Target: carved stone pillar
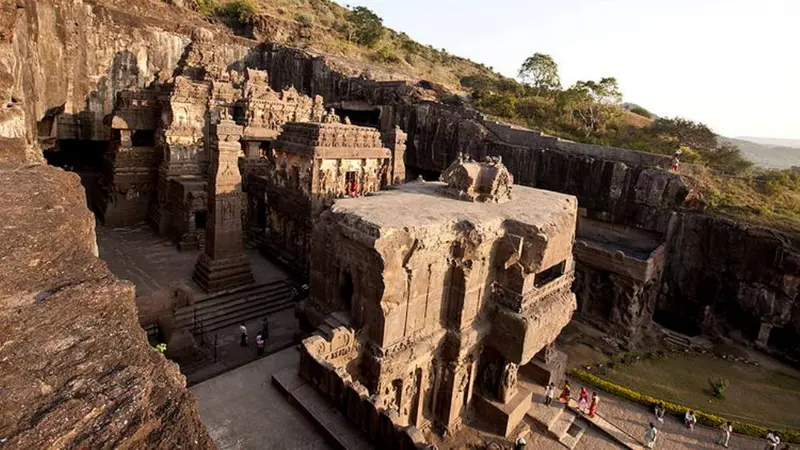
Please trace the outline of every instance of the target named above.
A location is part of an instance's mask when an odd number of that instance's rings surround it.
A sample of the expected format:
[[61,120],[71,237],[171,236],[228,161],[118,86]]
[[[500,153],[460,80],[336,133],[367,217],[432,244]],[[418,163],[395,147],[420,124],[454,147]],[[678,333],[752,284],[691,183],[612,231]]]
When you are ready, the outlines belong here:
[[212,127],[212,136],[217,137],[212,144],[212,160],[209,172],[208,193],[208,214],[207,218],[205,250],[198,258],[193,278],[205,291],[212,292],[233,288],[254,282],[249,262],[244,252],[242,226],[242,199],[244,195],[241,190],[241,177],[238,167],[240,148],[238,140],[243,129],[230,120],[224,120]]
[[383,144],[392,151],[392,162],[391,175],[390,179],[392,184],[399,184],[405,182],[406,174],[404,161],[404,157],[406,146],[407,135],[398,126],[389,131],[382,133]]
[[642,325],[652,317],[653,305],[648,305],[648,296],[644,285],[630,278],[612,274],[611,278],[613,285],[613,306],[608,326],[609,334],[625,339],[629,346],[634,346],[640,337]]

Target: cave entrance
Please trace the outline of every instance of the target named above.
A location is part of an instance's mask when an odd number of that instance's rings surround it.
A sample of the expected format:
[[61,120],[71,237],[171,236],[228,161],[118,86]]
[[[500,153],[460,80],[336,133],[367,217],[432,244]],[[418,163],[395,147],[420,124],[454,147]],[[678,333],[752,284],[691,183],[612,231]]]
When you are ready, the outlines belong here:
[[653,321],[666,328],[690,337],[698,336],[702,332],[695,320],[677,311],[663,309],[656,311],[653,317]]
[[412,181],[417,180],[420,176],[426,181],[439,181],[440,175],[441,177],[441,172],[433,170],[428,170],[420,169],[410,166],[406,166],[407,180]]
[[109,141],[83,140],[75,140],[59,139],[52,149],[42,152],[49,165],[61,168],[78,174],[85,189],[88,203],[96,212],[97,208],[92,207],[102,196],[102,178],[105,167],[105,155],[109,147]]
[[351,124],[361,126],[380,128],[381,122],[381,110],[376,108],[374,109],[336,109],[335,112],[343,122],[346,117],[350,119]]
[[791,325],[785,325],[787,326],[773,328],[770,332],[767,342],[767,347],[787,353],[796,358],[800,357],[800,333]]

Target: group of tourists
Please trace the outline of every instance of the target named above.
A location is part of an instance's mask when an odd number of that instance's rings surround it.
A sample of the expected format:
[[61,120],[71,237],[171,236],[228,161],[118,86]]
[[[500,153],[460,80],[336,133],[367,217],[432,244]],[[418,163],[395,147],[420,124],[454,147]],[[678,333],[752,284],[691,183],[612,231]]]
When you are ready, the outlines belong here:
[[[595,417],[599,402],[599,398],[596,392],[592,392],[591,401],[585,387],[581,387],[578,400],[578,410],[591,418]],[[728,448],[733,428],[732,422],[728,421],[719,426],[720,433],[716,444]],[[654,449],[660,431],[654,422],[650,422],[644,437],[645,448]],[[777,432],[771,430],[766,437],[767,445],[765,450],[776,450],[781,441]],[[567,379],[565,380],[558,398],[561,403],[568,404],[571,397],[572,387]],[[684,415],[684,425],[689,431],[693,431],[697,422],[696,412],[689,410]],[[545,387],[544,404],[549,406],[553,403],[556,388],[554,383],[550,383]],[[657,422],[663,425],[666,409],[664,403],[659,403],[654,406],[654,414]]]
[[[592,392],[591,399],[585,387],[581,387],[579,395],[578,406],[579,410],[593,419],[595,417],[597,408],[600,400],[596,392]],[[569,381],[564,380],[559,397],[559,401],[565,404],[568,404],[571,397],[572,388]],[[555,387],[554,383],[549,383],[545,389],[545,398],[544,403],[548,406],[552,404],[555,393]]]
[[[266,343],[269,333],[269,327],[268,318],[265,317],[262,321],[262,327],[256,337],[257,356],[262,356],[264,353]],[[248,341],[248,333],[247,328],[244,322],[240,322],[240,346],[245,347],[249,346]]]

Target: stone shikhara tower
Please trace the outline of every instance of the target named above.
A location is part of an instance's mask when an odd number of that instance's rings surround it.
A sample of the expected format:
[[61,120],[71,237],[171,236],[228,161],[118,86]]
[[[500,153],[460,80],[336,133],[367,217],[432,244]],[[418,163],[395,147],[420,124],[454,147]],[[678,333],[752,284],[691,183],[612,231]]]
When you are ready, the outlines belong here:
[[242,224],[242,210],[244,202],[244,195],[241,189],[242,178],[238,166],[238,158],[241,151],[240,139],[242,132],[242,127],[223,115],[223,119],[217,124],[211,126],[211,164],[209,168],[208,193],[208,222],[206,226],[205,250],[198,258],[193,279],[204,289],[209,292],[215,292],[240,286],[254,282],[249,262],[244,254]]

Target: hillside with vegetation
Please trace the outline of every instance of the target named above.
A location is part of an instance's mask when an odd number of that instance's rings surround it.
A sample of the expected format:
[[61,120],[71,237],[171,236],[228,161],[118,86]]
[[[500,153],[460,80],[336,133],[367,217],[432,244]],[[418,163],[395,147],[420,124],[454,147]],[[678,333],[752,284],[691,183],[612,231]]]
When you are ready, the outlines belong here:
[[710,212],[795,233],[800,233],[800,169],[767,169],[756,167],[733,141],[720,138],[705,124],[678,117],[657,117],[641,106],[622,102],[623,95],[614,77],[579,81],[568,87],[562,87],[557,64],[549,55],[536,53],[521,64],[517,79],[502,76],[489,67],[412,40],[407,34],[384,27],[381,18],[366,7],[347,8],[329,0],[190,0],[192,8],[209,20],[220,20],[240,34],[256,36],[266,22],[274,29],[276,23],[287,31],[278,35],[285,44],[387,68],[409,79],[425,80],[442,86],[453,94],[444,96],[445,101],[467,101],[480,111],[497,119],[524,126],[566,139],[672,156],[680,148],[681,171],[696,188]]

